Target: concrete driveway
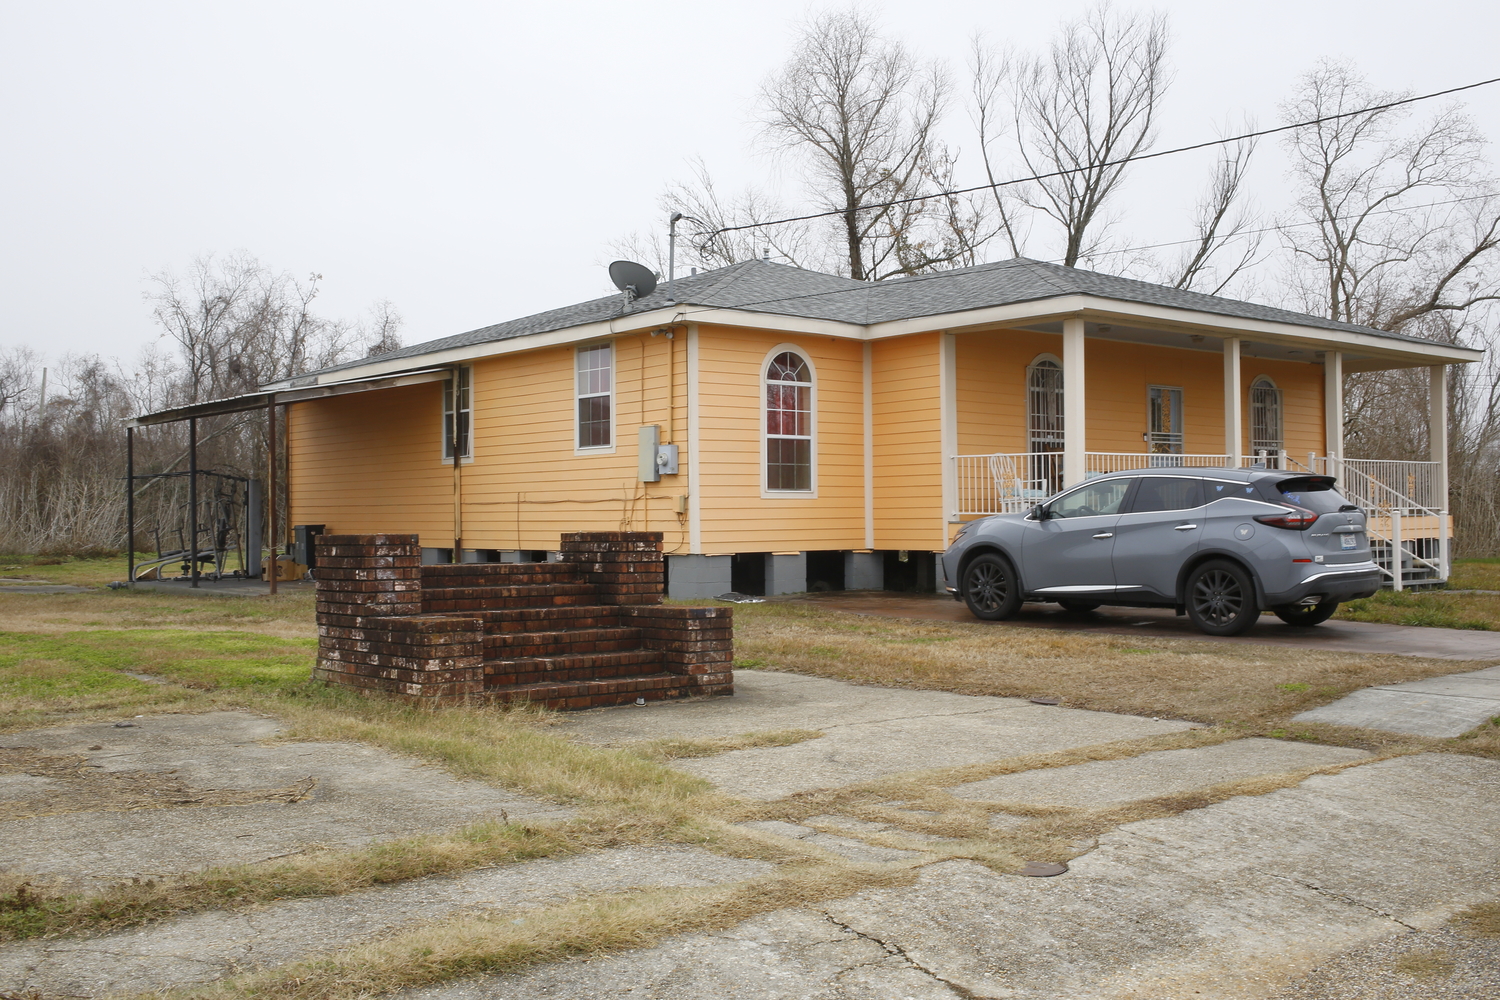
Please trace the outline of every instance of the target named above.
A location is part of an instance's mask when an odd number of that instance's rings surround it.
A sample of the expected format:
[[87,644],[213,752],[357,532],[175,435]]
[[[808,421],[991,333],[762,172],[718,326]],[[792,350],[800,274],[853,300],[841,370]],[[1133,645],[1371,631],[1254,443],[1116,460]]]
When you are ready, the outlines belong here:
[[[1102,608],[1090,613],[1070,613],[1050,604],[1026,604],[1016,618],[988,625],[998,628],[1024,627],[1125,635],[1150,634],[1198,641],[1282,645],[1333,651],[1379,653],[1461,660],[1500,659],[1500,633],[1339,621],[1330,621],[1312,628],[1291,627],[1268,614],[1244,634],[1233,637],[1211,637],[1197,631],[1187,619],[1165,609]],[[902,594],[874,591],[799,595],[787,600],[850,613],[941,621],[977,623],[964,604],[942,595]]]

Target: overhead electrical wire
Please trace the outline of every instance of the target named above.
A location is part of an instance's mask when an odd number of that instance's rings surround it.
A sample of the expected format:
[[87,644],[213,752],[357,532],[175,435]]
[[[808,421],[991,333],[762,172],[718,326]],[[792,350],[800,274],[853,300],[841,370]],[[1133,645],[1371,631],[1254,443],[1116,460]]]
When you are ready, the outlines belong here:
[[[974,193],[1101,169],[1234,143],[1309,127],[1327,122],[1373,113],[1499,83],[1500,76],[1464,85],[1304,121],[1164,150],[1138,154],[1087,166],[1066,169],[966,187],[860,206],[857,211],[895,207],[934,199]],[[710,239],[725,233],[759,229],[769,226],[841,216],[847,213],[847,209],[836,209],[779,219],[721,227],[703,234],[701,238]]]

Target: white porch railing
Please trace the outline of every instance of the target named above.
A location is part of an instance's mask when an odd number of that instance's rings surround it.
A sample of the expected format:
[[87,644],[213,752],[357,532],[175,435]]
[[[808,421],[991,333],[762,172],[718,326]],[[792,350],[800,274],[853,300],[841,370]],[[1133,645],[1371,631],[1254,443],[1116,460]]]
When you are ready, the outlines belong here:
[[[1284,451],[1243,456],[1238,464],[1244,468],[1256,466],[1334,475],[1344,496],[1367,512],[1367,530],[1382,571],[1394,589],[1401,590],[1409,583],[1439,583],[1449,579],[1451,535],[1445,499],[1438,497],[1440,463],[1385,460],[1341,460],[1309,453],[1304,463]],[[1023,512],[1062,489],[1062,452],[954,455],[959,517]],[[1196,467],[1229,469],[1237,464],[1227,454],[1089,453],[1084,457],[1087,476],[1139,469]]]

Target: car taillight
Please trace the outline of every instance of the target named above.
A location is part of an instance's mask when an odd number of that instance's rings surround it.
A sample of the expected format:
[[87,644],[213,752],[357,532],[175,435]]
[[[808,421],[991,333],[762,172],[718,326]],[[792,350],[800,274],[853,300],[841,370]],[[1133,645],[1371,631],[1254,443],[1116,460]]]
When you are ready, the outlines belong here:
[[1267,525],[1293,530],[1305,530],[1316,522],[1320,514],[1304,508],[1292,506],[1289,510],[1279,513],[1255,516],[1254,520]]

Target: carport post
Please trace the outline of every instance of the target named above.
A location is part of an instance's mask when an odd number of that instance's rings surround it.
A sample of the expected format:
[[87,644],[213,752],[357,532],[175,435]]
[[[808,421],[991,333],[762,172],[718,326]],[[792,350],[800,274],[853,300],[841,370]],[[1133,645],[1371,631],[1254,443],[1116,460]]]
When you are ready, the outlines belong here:
[[1087,474],[1085,412],[1086,414],[1084,357],[1085,353],[1085,324],[1081,316],[1063,319],[1064,420],[1063,473],[1064,486],[1071,486],[1083,481]]
[[279,540],[277,518],[277,436],[275,395],[271,394],[267,404],[269,469],[268,474],[269,487],[268,494],[268,536],[271,552],[269,575],[269,594],[273,596],[277,595],[278,559]]
[[1324,393],[1326,474],[1337,477],[1343,475],[1340,463],[1343,456],[1343,434],[1342,353],[1337,351],[1327,351],[1324,355]]
[[134,500],[133,427],[127,427],[127,487],[126,492],[127,508],[126,512],[127,526],[127,584],[133,587],[135,562],[133,547],[135,529]]
[[188,548],[190,565],[191,587],[195,588],[199,587],[198,554],[198,535],[197,454],[196,450],[197,440],[196,418],[189,418],[189,444],[190,516]]

